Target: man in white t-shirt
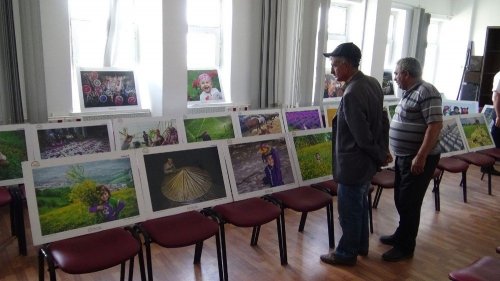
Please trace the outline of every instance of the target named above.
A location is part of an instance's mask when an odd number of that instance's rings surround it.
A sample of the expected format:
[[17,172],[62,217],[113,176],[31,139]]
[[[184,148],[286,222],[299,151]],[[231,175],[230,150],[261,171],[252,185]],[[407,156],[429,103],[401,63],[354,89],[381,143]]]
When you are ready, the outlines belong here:
[[496,117],[493,121],[494,121],[491,127],[491,133],[495,143],[496,148],[500,148],[500,72],[499,70],[494,77],[493,83],[492,94],[492,99]]

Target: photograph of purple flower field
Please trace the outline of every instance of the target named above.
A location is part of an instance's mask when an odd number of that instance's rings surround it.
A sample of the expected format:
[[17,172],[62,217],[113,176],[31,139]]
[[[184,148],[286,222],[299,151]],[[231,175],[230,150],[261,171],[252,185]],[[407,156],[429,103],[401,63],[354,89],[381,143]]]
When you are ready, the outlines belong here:
[[302,130],[317,129],[322,128],[322,124],[318,109],[310,109],[312,110],[294,111],[289,111],[285,112],[285,119],[287,126],[288,132]]
[[110,136],[108,129],[108,125],[104,124],[102,125],[71,127],[64,127],[41,129],[37,129],[37,138],[39,146],[40,158],[45,159],[56,158],[81,155],[99,153],[112,151]]

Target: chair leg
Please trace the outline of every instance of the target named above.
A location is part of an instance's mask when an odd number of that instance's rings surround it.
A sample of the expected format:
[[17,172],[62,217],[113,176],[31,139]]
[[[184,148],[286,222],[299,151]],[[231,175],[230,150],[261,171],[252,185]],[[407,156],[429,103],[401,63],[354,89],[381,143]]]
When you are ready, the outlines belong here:
[[440,211],[440,188],[439,190],[441,180],[444,173],[444,170],[442,170],[440,174],[435,178],[433,179],[434,183],[433,191],[434,193],[435,205],[435,209],[436,211]]
[[148,279],[148,281],[153,281],[152,264],[151,251],[151,247],[150,243],[151,243],[148,238],[145,238],[145,242],[144,242],[146,250],[146,264]]
[[371,192],[368,192],[368,200],[369,208],[368,206],[369,216],[369,223],[370,231],[373,235],[374,230],[373,225],[373,216],[372,203],[372,199]]
[[284,213],[282,209],[281,215],[276,219],[277,223],[277,229],[279,245],[280,253],[280,258],[282,266],[287,264],[287,254],[286,237],[285,222]]
[[251,240],[250,246],[251,244],[251,246],[255,246],[257,245],[260,231],[260,225],[258,226],[253,227],[252,235]]
[[135,260],[135,256],[131,258],[130,257],[129,264],[129,274],[128,281],[133,281],[133,274],[135,261],[133,260]]
[[39,281],[44,281],[45,279],[45,262],[45,257],[44,253],[42,249],[39,249],[38,254],[38,265]]
[[[224,223],[219,222],[219,234],[217,235],[220,235],[220,247],[222,258],[222,264],[223,274],[222,274],[225,281],[229,280],[228,279],[227,259],[227,255],[225,238],[225,234]],[[219,276],[220,278],[221,274],[219,271]]]
[[125,279],[125,264],[127,263],[123,262],[120,265],[120,281],[124,281]]
[[327,214],[327,224],[328,228],[329,246],[331,249],[335,248],[334,226],[333,221],[333,203],[331,203],[326,206]]
[[203,241],[196,243],[195,248],[194,260],[193,263],[195,264],[199,264],[201,259],[201,256],[203,248]]
[[376,192],[373,204],[373,208],[375,208],[376,209],[378,205],[383,189],[381,186],[378,186]]
[[488,170],[488,194],[491,195],[492,195],[491,179],[491,173],[493,169],[493,166],[491,166]]
[[27,256],[27,246],[25,230],[24,221],[24,212],[23,199],[18,188],[9,188],[12,197],[12,201],[10,207],[11,230],[12,234],[16,236],[18,243],[18,247],[20,255]]
[[467,203],[467,192],[466,175],[466,171],[463,171],[462,174],[462,178],[461,183],[463,190],[463,199],[464,203]]
[[299,232],[303,232],[304,228],[308,213],[306,212],[302,212],[301,218],[300,220],[298,232],[299,230]]
[[216,242],[216,247],[218,267],[219,277],[219,281],[224,281],[224,273],[222,258],[221,242],[220,240],[221,238],[218,232],[215,236]]

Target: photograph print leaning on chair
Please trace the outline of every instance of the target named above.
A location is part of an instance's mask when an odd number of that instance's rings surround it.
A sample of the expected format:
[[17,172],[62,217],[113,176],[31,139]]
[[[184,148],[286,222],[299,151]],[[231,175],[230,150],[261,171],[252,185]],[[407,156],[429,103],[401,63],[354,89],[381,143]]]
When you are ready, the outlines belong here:
[[0,186],[4,186],[24,183],[21,162],[29,160],[33,160],[33,154],[32,147],[34,146],[29,143],[29,125],[21,124],[14,125],[4,125],[0,126]]
[[143,219],[143,201],[135,155],[130,152],[123,151],[90,155],[78,156],[27,162],[23,162],[29,215],[34,244],[37,245],[112,228],[133,224]]

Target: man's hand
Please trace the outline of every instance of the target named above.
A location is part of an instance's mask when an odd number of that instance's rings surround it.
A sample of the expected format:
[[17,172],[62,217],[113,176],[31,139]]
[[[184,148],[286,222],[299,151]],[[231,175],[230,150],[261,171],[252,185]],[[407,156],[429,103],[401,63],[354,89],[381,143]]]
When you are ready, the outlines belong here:
[[500,116],[497,115],[496,119],[495,120],[495,127],[500,128]]
[[421,157],[418,153],[412,161],[411,172],[411,173],[415,175],[419,175],[419,174],[423,173],[426,160],[426,157]]

